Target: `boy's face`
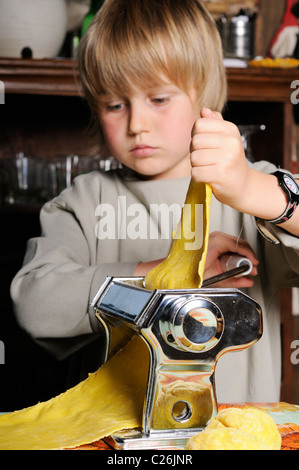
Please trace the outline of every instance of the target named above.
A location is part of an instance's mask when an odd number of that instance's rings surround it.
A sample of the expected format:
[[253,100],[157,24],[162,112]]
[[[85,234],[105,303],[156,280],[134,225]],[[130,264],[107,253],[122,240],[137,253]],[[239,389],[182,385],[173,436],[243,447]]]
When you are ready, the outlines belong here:
[[194,122],[200,116],[195,104],[195,92],[191,92],[189,96],[173,84],[165,81],[158,87],[146,89],[133,89],[128,96],[102,96],[99,111],[99,118],[107,146],[112,155],[121,163],[148,179],[166,179],[190,176],[190,168],[189,150],[191,139],[191,133]]

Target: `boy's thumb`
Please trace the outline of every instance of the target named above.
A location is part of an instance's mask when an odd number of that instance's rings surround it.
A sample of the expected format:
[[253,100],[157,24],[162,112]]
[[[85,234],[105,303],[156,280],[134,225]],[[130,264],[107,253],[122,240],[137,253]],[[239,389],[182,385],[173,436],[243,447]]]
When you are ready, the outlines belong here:
[[201,117],[203,118],[207,118],[214,119],[223,120],[222,114],[216,111],[212,111],[211,109],[207,108],[203,108],[200,113]]

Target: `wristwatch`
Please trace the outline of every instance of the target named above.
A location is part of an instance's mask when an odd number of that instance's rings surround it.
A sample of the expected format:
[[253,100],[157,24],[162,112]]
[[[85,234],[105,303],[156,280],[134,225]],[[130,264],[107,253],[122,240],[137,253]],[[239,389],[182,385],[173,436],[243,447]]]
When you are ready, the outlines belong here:
[[290,219],[294,213],[296,209],[299,204],[299,187],[297,183],[293,177],[289,173],[282,171],[275,171],[272,175],[276,176],[278,180],[278,184],[286,196],[288,202],[285,210],[278,218],[266,221],[275,224],[280,224]]

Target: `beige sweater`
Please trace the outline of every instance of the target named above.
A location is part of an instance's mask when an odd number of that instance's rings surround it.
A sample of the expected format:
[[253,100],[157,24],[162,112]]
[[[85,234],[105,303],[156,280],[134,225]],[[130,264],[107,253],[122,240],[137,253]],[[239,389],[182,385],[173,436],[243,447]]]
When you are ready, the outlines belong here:
[[[167,204],[175,209],[183,205],[189,182],[189,178],[161,181],[147,181],[123,179],[115,172],[102,173],[95,172],[75,178],[73,187],[45,205],[41,212],[41,237],[29,240],[23,267],[17,274],[12,282],[11,293],[18,322],[33,338],[59,358],[65,357],[102,334],[101,328],[89,304],[107,275],[131,277],[137,263],[166,257],[170,246],[171,226],[167,237],[164,224],[156,223],[155,205]],[[218,402],[269,402],[279,400],[281,362],[280,357],[280,317],[278,295],[280,286],[299,286],[299,240],[278,228],[274,229],[281,243],[275,246],[264,239],[257,231],[254,218],[237,212],[213,199],[211,214],[211,232],[218,230],[246,239],[255,251],[260,261],[259,274],[253,287],[246,292],[262,306],[264,331],[262,339],[254,346],[245,351],[224,354],[216,366],[216,382]],[[264,161],[253,165],[262,171],[274,171],[275,167]]]

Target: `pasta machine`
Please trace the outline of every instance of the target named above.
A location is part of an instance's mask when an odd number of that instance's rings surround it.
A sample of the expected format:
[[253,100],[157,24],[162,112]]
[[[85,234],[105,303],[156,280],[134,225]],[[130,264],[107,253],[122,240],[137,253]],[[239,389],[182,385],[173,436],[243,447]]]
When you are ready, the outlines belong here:
[[115,449],[128,449],[163,448],[183,449],[189,437],[204,429],[211,418],[217,414],[217,402],[214,376],[216,363],[220,356],[228,352],[246,349],[258,341],[262,334],[262,315],[260,306],[251,298],[237,289],[209,288],[177,290],[156,290],[150,291],[144,288],[144,277],[108,277],[91,302],[96,316],[105,329],[107,342],[106,357],[110,354],[113,343],[113,333],[120,330],[128,338],[134,334],[140,335],[147,345],[150,356],[147,389],[144,404],[142,428],[122,431],[109,439]]

